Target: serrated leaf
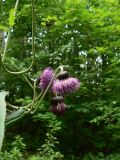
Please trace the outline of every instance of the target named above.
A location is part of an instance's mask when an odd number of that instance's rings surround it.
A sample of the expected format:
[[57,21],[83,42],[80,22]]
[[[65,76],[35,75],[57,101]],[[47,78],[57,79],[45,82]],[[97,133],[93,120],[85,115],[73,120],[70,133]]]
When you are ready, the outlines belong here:
[[11,28],[14,24],[15,18],[15,9],[14,8],[10,10],[9,15],[9,25]]

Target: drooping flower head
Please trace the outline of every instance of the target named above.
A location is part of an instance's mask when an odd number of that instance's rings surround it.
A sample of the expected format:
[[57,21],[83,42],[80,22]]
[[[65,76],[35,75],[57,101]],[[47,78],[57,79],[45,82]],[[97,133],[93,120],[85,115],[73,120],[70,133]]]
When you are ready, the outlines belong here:
[[78,79],[77,78],[69,77],[69,74],[65,71],[64,71],[59,75],[57,80],[54,80],[52,87],[53,94],[54,93],[58,95],[64,95],[75,91],[79,89],[80,85],[80,83]]
[[54,72],[52,68],[50,67],[49,67],[45,69],[39,79],[40,80],[39,85],[42,91],[46,90],[46,89],[50,82],[53,76]]
[[63,97],[61,96],[56,96],[58,97],[53,97],[51,101],[51,105],[49,109],[51,109],[49,110],[55,114],[55,115],[59,115],[59,116],[64,114],[64,113],[66,109],[66,105],[64,103]]

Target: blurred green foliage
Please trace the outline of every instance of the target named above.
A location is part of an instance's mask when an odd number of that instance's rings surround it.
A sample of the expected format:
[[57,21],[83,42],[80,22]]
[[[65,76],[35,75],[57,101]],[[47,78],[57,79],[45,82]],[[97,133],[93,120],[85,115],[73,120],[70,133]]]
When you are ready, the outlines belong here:
[[[31,70],[25,75],[28,77],[34,78],[38,77],[42,70],[48,66],[55,68],[61,64],[69,66],[68,70],[72,76],[79,78],[81,82],[81,86],[79,91],[64,98],[68,108],[63,117],[57,117],[48,112],[49,104],[49,93],[40,106],[37,113],[32,116],[25,116],[6,130],[6,137],[4,143],[3,151],[1,154],[1,160],[11,159],[20,160],[24,159],[35,160],[59,160],[63,159],[68,160],[115,160],[120,159],[120,95],[119,96],[120,88],[120,35],[120,4],[119,0],[73,0],[45,0],[35,0],[35,46],[36,60]],[[26,69],[29,65],[31,61],[31,6],[30,1],[21,0],[18,9],[17,15],[14,24],[7,52],[7,56],[5,62],[8,67],[14,70],[18,69],[21,70]],[[16,76],[6,73],[2,68],[0,78],[0,90],[8,90],[10,93],[6,100],[13,104],[20,106],[29,102],[32,98],[32,90],[21,75]],[[8,1],[8,0],[3,1],[1,6],[0,25],[1,30],[0,39],[1,46],[0,51],[2,53],[6,35],[5,32],[9,25],[9,15],[10,11],[14,6],[15,2],[14,0]],[[14,141],[14,137],[18,136],[19,134],[20,137]]]

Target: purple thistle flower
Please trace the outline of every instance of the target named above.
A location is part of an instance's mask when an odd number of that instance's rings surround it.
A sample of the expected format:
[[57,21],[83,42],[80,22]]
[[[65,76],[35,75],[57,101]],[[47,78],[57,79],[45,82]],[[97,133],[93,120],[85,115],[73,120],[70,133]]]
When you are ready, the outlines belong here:
[[45,69],[39,79],[40,80],[39,85],[42,91],[46,90],[46,89],[50,82],[53,76],[54,72],[52,68],[50,67],[49,67]]
[[76,78],[74,78],[70,77],[72,78],[61,79],[55,80],[52,86],[52,89],[53,93],[58,94],[58,95],[61,94],[62,95],[73,92],[79,89],[80,85],[80,83],[78,79]]
[[64,114],[64,113],[66,109],[66,105],[64,104],[63,97],[59,96],[55,97],[53,97],[51,101],[51,105],[49,109],[50,109],[50,111],[54,113],[54,114],[59,116]]

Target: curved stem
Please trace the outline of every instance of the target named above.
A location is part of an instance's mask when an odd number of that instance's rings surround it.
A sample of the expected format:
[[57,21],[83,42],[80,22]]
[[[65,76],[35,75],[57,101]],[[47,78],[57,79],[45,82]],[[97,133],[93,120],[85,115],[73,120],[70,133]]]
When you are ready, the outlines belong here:
[[37,106],[34,110],[33,112],[32,110],[31,114],[34,114],[37,110],[39,106],[39,105],[45,96],[53,81],[53,80],[57,73],[60,68],[60,72],[62,68],[61,67],[60,65],[56,70],[49,84],[44,92],[41,92],[36,98],[36,83],[37,81],[34,82],[33,93],[33,99],[32,103],[29,103],[28,105],[21,107],[16,106],[12,105],[11,104],[7,102],[7,103],[11,108],[16,109],[23,108],[28,110],[25,112],[25,114],[30,113],[30,112],[33,108],[34,105],[36,101],[40,98],[39,102]]
[[[7,49],[10,36],[10,34],[11,26],[8,32],[7,38],[4,50],[2,61],[3,68],[9,73],[12,74],[22,74],[28,72],[32,67],[34,63],[35,59],[35,55],[34,48],[35,50],[34,45],[34,0],[31,0],[32,6],[32,52],[33,56],[31,64],[26,70],[21,71],[17,72],[18,71],[14,72],[12,71],[7,69],[6,65],[4,63],[5,58]],[[15,10],[15,16],[16,14],[19,0],[16,1]]]
[[[24,106],[16,106],[11,104],[7,102],[6,102],[8,106],[9,106],[14,109],[18,109],[23,108],[28,110],[28,109],[32,104],[32,102]],[[36,98],[35,96],[35,102],[40,98],[43,93],[42,91]]]
[[19,109],[19,107],[17,106],[15,106],[7,102],[5,103],[10,107],[14,109]]

